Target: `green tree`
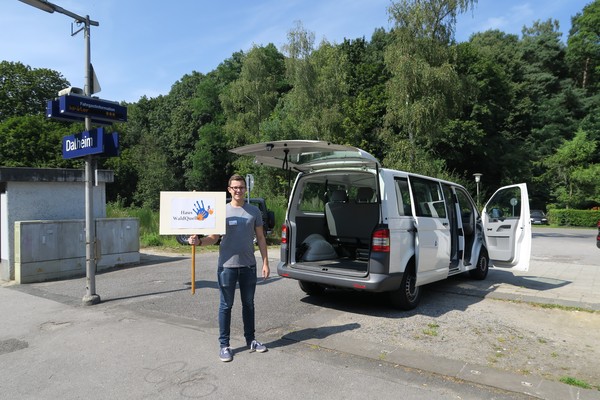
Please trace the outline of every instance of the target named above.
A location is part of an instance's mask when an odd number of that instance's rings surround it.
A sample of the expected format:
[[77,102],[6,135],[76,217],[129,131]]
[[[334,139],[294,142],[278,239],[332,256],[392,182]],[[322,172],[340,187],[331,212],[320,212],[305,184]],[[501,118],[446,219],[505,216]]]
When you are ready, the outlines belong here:
[[[393,38],[386,51],[385,58],[386,65],[391,74],[388,84],[388,101],[386,121],[390,129],[386,137],[388,147],[392,150],[399,141],[397,135],[401,134],[410,141],[408,159],[416,163],[416,155],[413,150],[419,145],[427,147],[439,137],[446,122],[459,110],[462,103],[461,81],[455,68],[455,49],[453,45],[457,13],[467,11],[477,0],[435,0],[427,2],[412,0],[404,0],[393,3],[388,9],[394,23]],[[392,166],[400,161],[387,156],[387,165]],[[394,154],[403,155],[398,151],[393,151]]]
[[264,47],[254,46],[244,59],[239,77],[228,85],[221,94],[220,98],[226,119],[225,130],[229,139],[229,143],[231,147],[257,141],[260,137],[259,133],[260,123],[269,117],[277,103],[284,78],[284,62],[283,55],[279,53],[272,43]]
[[546,182],[551,189],[558,207],[573,208],[582,208],[589,204],[597,204],[600,199],[600,164],[595,164],[590,162],[596,152],[597,142],[588,140],[586,132],[579,130],[573,139],[564,141],[554,154],[546,158],[542,163],[548,168],[544,176]]
[[165,114],[164,119],[169,122],[159,134],[160,141],[167,156],[168,163],[175,178],[175,190],[182,190],[186,187],[185,176],[185,171],[191,167],[190,155],[193,153],[203,120],[197,116],[197,90],[208,77],[197,72],[191,74],[187,74],[173,85],[160,110],[161,113]]
[[571,74],[580,88],[592,91],[597,90],[600,83],[600,0],[594,0],[583,8],[582,12],[577,14],[572,19],[572,24],[567,43],[568,44],[567,57]]
[[319,47],[311,56],[311,60],[316,76],[314,88],[314,96],[311,100],[311,116],[304,127],[311,133],[310,137],[326,140],[336,143],[350,143],[343,128],[343,106],[349,99],[348,75],[350,68],[347,56],[339,47],[323,41]]
[[541,176],[545,173],[545,164],[536,162],[553,154],[565,139],[570,140],[576,131],[584,109],[584,92],[574,86],[573,82],[569,77],[565,56],[566,48],[560,39],[562,35],[557,21],[548,20],[544,22],[536,21],[531,27],[523,29],[523,38],[520,45],[524,64],[522,85],[523,91],[520,101],[528,106],[531,118],[530,132],[525,132],[518,137],[518,142],[524,141],[522,146],[531,161],[520,174],[532,182],[531,190],[534,195],[533,202],[546,203],[551,199],[548,185],[539,184]]
[[291,89],[281,100],[278,110],[277,117],[284,117],[285,121],[279,121],[279,126],[286,130],[285,137],[290,138],[316,139],[333,141],[339,143],[347,143],[349,139],[343,127],[344,117],[344,106],[349,97],[349,79],[351,66],[348,60],[348,54],[340,47],[324,41],[315,50],[314,33],[305,30],[302,24],[298,23],[288,34],[288,43],[283,47],[287,55],[286,62],[286,73]]
[[381,28],[374,31],[370,43],[363,38],[353,40],[345,39],[340,46],[341,51],[345,53],[349,66],[347,74],[348,86],[348,95],[343,104],[343,128],[348,142],[369,152],[382,160],[385,147],[380,139],[381,132],[383,128],[383,120],[386,113],[386,83],[389,78],[384,61],[384,53],[391,36]]
[[[312,130],[312,120],[316,96],[317,74],[311,57],[315,49],[315,34],[305,29],[301,23],[297,22],[294,27],[288,33],[288,42],[282,47],[285,55],[285,74],[291,88],[280,100],[277,109],[265,128],[267,132],[276,132],[275,125],[280,132],[279,139],[309,138],[313,139],[318,137],[318,133]],[[271,133],[272,138],[277,133]]]
[[506,54],[509,48],[513,49],[518,40],[516,36],[509,36],[497,31],[489,31],[472,36],[469,42],[458,44],[457,49],[457,71],[462,80],[463,94],[465,98],[462,108],[456,117],[448,121],[443,130],[443,134],[431,145],[435,152],[444,158],[448,169],[471,179],[473,173],[482,173],[488,182],[500,182],[505,172],[506,167],[503,161],[507,152],[502,150],[506,143],[503,134],[507,132],[515,94],[509,65],[512,58]]
[[196,142],[194,151],[190,156],[191,167],[185,172],[187,190],[210,191],[218,191],[223,190],[229,177],[232,173],[232,168],[230,164],[231,157],[227,153],[226,139],[222,132],[222,127],[212,123],[204,125],[200,130],[198,142]]
[[62,137],[73,133],[71,128],[62,123],[48,121],[41,115],[12,116],[0,123],[0,165],[14,167],[36,167],[40,168],[49,167],[69,167],[80,164],[75,160],[63,160],[62,155]]
[[0,64],[0,122],[12,116],[20,116],[45,113],[47,101],[56,98],[59,90],[69,86],[68,81],[62,77],[61,73],[48,69],[34,69],[19,62],[2,61]]
[[157,210],[160,204],[160,192],[177,190],[175,175],[168,161],[168,157],[164,150],[162,145],[157,137],[152,135],[144,136],[138,147],[138,151],[132,154],[133,161],[138,174],[138,180],[133,199],[135,204]]

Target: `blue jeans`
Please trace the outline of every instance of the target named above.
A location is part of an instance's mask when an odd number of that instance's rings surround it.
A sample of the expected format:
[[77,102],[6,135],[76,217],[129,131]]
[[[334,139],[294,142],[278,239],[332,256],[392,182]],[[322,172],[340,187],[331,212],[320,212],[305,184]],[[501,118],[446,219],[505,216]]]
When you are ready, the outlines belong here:
[[219,267],[217,273],[218,282],[220,291],[219,320],[219,327],[220,331],[219,340],[221,347],[229,347],[230,341],[231,312],[234,302],[236,284],[239,284],[242,307],[242,316],[244,328],[244,336],[248,345],[255,339],[255,317],[254,298],[257,280],[256,269],[256,265],[237,268],[227,268]]

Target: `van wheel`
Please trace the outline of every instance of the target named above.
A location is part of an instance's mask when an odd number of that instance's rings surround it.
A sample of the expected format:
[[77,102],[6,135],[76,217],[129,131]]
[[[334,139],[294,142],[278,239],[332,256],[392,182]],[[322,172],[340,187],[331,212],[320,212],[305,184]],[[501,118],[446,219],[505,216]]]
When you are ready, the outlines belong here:
[[309,295],[321,295],[324,293],[325,289],[323,286],[317,283],[303,281],[299,281],[299,285],[302,291]]
[[475,269],[469,271],[470,276],[474,279],[479,280],[484,280],[487,276],[489,269],[489,257],[487,251],[483,248],[481,248],[480,252]]
[[420,286],[416,286],[416,276],[414,267],[410,266],[405,272],[402,279],[400,288],[389,293],[390,300],[393,307],[403,310],[411,310],[417,307],[417,306],[420,301],[422,290]]

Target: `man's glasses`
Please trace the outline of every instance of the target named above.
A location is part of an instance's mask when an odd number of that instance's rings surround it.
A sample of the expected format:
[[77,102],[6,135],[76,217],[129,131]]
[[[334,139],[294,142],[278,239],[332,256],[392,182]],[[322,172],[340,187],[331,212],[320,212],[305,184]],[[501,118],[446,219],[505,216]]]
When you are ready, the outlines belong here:
[[244,186],[230,186],[229,188],[233,190],[234,191],[242,191],[246,190],[246,187]]

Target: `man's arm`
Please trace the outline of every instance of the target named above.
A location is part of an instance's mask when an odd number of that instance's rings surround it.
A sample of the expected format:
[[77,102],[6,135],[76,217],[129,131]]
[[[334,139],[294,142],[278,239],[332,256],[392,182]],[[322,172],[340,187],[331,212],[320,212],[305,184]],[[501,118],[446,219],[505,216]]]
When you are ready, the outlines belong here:
[[216,244],[220,237],[220,235],[216,234],[211,234],[213,235],[209,235],[202,238],[198,237],[198,235],[191,235],[188,239],[188,243],[191,245],[204,246]]
[[263,227],[262,225],[255,228],[255,233],[258,245],[262,259],[263,263],[262,270],[262,275],[263,279],[267,279],[270,275],[270,271],[268,257],[268,252],[266,240]]

